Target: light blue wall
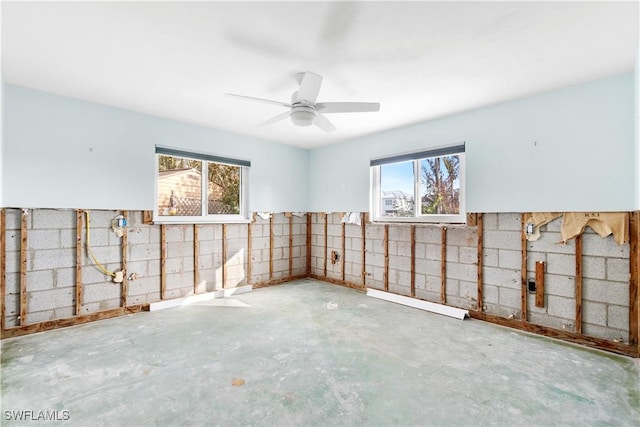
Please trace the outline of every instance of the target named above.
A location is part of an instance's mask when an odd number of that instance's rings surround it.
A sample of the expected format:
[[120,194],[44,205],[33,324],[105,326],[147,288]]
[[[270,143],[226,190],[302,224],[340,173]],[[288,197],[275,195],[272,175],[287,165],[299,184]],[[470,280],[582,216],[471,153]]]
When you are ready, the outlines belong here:
[[635,104],[635,132],[634,136],[635,144],[635,177],[634,181],[635,185],[635,210],[640,210],[640,45],[636,58],[636,63],[634,72],[635,80],[634,90]]
[[250,181],[250,209],[254,211],[305,211],[307,206],[307,170],[309,153],[305,150],[244,137],[225,132],[173,121],[6,84],[4,90],[4,148],[2,185],[4,192],[3,206],[22,207],[150,210],[154,207],[155,144],[251,160]]
[[371,158],[466,142],[467,212],[584,211],[621,211],[634,209],[635,187],[633,183],[636,166],[634,158],[634,74],[625,74],[607,78],[460,114],[313,150],[310,157],[309,196],[309,211],[366,211],[369,207],[369,162]]

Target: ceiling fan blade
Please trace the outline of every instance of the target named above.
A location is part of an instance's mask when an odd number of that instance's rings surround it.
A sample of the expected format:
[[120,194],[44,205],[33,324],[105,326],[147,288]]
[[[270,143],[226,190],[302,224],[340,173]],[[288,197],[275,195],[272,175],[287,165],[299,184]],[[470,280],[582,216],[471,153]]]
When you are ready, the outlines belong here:
[[360,112],[376,112],[380,110],[380,103],[362,102],[327,102],[323,103],[316,103],[316,111],[324,113],[337,113]]
[[316,116],[314,123],[317,127],[323,130],[328,133],[332,132],[336,130],[336,128],[326,117],[319,113],[317,113]]
[[287,111],[269,119],[257,125],[259,127],[267,126],[282,120],[290,116],[291,115],[291,111],[289,110]]
[[229,96],[247,100],[250,100],[265,103],[277,105],[291,108],[292,106],[291,104],[278,101],[271,100],[253,97],[247,96],[228,93],[226,93],[226,96]]
[[323,79],[320,75],[310,72],[305,72],[301,82],[300,87],[297,93],[296,98],[294,102],[307,101],[311,104],[315,104],[320,88]]

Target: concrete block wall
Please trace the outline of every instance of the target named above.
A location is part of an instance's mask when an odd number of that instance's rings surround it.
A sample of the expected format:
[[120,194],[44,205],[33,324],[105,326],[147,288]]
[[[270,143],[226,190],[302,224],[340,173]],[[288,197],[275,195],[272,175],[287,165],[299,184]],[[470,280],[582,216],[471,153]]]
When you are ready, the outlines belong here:
[[[88,255],[86,247],[86,216],[83,212],[81,275],[83,299],[80,309],[76,314],[76,254],[77,210],[36,209],[26,210],[27,254],[26,277],[27,315],[23,325],[88,314],[121,307],[125,297],[127,306],[161,301],[160,287],[162,267],[161,260],[161,226],[145,224],[140,210],[127,212],[128,221],[126,258],[127,296],[122,295],[123,285],[112,282],[112,278],[98,269]],[[213,290],[287,279],[290,275],[290,257],[294,257],[291,264],[292,276],[306,275],[306,215],[292,217],[292,249],[289,248],[289,217],[283,213],[274,213],[273,218],[273,249],[270,250],[270,222],[257,217],[252,226],[251,278],[247,277],[249,257],[249,224],[225,224],[211,224],[189,225],[165,224],[166,257],[164,266],[166,277],[165,300]],[[5,327],[20,326],[20,285],[21,227],[22,209],[6,208],[5,265]],[[90,210],[89,236],[92,250],[97,260],[109,271],[123,270],[122,238],[117,236],[111,228],[112,220],[123,212],[114,210]],[[273,273],[269,274],[269,253],[273,252]],[[223,233],[226,241],[226,259],[223,260]],[[223,263],[225,263],[225,283],[223,283]],[[197,226],[198,244],[195,240]]]
[[[483,290],[483,301],[478,302],[478,230],[476,226],[447,226],[445,254],[446,304],[475,311],[481,303],[485,313],[499,317],[520,319],[521,313],[522,238],[520,213],[483,214]],[[628,337],[629,295],[629,244],[617,245],[611,235],[604,239],[588,228],[583,235],[583,267],[582,334],[596,338],[625,341]],[[575,295],[575,239],[560,244],[560,217],[543,227],[541,237],[536,241],[527,242],[527,277],[535,279],[535,261],[545,261],[545,296],[544,307],[535,307],[535,294],[527,294],[527,322],[570,332],[576,332],[575,321],[576,302]],[[388,291],[402,295],[411,296],[411,224],[386,224],[367,223],[365,227],[366,269],[366,287],[383,290],[385,285],[385,253],[388,255]],[[415,297],[434,302],[441,303],[442,225],[415,224]],[[345,229],[345,254],[346,266],[345,283],[361,285],[360,266],[362,257],[361,226],[347,225]],[[312,274],[322,277],[325,257],[324,246],[324,214],[313,213],[312,218]],[[327,229],[327,261],[333,249],[341,254],[340,214],[328,214]],[[328,260],[326,276],[330,279],[340,279],[340,264],[332,265]],[[388,227],[388,252],[385,252],[384,233]]]

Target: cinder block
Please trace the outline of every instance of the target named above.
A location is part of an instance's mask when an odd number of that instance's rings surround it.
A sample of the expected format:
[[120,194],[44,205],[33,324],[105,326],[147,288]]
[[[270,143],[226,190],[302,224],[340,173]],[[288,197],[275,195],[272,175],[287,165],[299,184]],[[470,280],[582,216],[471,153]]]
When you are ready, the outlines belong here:
[[521,233],[514,231],[497,231],[485,230],[483,238],[483,243],[485,248],[507,249],[514,250],[521,250]]
[[520,271],[509,269],[504,269],[484,266],[483,271],[483,277],[484,283],[491,285],[512,289],[516,289],[519,291],[521,287],[521,280]]
[[497,286],[493,286],[484,284],[482,289],[484,304],[490,304],[494,305],[499,303],[499,289]]
[[630,282],[630,268],[629,259],[613,258],[607,258],[606,265],[607,279],[611,281]]
[[528,251],[533,252],[550,253],[573,254],[575,253],[575,240],[571,240],[567,242],[562,242],[561,234],[558,232],[541,232],[540,238],[536,241],[527,241],[527,247]]
[[441,244],[441,227],[435,226],[429,225],[431,226],[416,226],[416,230],[415,234],[417,242],[429,243],[434,244]]
[[75,268],[63,268],[54,270],[54,285],[57,289],[70,287],[75,288],[76,280],[76,272]]
[[396,254],[400,256],[410,257],[411,255],[411,245],[409,241],[400,241],[396,242]]
[[452,246],[447,244],[446,249],[445,258],[446,256],[446,262],[447,264],[452,263],[459,263],[458,248],[458,246]]
[[440,261],[421,259],[415,259],[415,268],[416,272],[422,273],[433,276],[439,277],[441,269],[441,263]]
[[71,307],[64,307],[58,308],[54,310],[54,318],[57,319],[61,319],[73,317],[75,314],[75,306],[73,307],[69,306]]
[[505,288],[504,287],[499,290],[499,305],[502,307],[519,310],[521,305],[521,294],[520,290]]
[[608,327],[604,327],[599,325],[594,325],[587,323],[583,323],[583,334],[593,337],[598,338],[609,340],[621,340],[625,342],[628,340],[628,332],[624,330],[613,329]]
[[601,237],[587,227],[586,231],[583,235],[583,255],[624,258],[629,259],[629,244],[618,245],[612,235],[605,238]]
[[55,318],[55,314],[54,310],[44,310],[46,311],[29,312],[26,317],[26,324],[32,324],[44,322],[52,320]]
[[[87,304],[95,302],[100,302],[112,299],[119,299],[121,295],[121,286],[112,282],[107,283],[97,283],[85,285],[83,288],[83,303]],[[69,290],[65,289],[65,292],[71,293]]]
[[394,269],[401,270],[407,272],[411,272],[411,259],[407,257],[401,256],[389,256],[389,263],[390,269]]
[[554,274],[571,275],[575,273],[575,257],[570,255],[560,254],[555,254],[551,253],[547,255],[547,263],[545,267],[546,272],[549,273]]
[[70,306],[74,305],[75,297],[75,292],[70,288],[64,288],[62,289],[49,289],[49,290],[33,292],[29,291],[27,292],[28,302],[28,313],[33,313],[46,310],[52,310],[59,307]]
[[606,275],[605,262],[605,258],[602,257],[584,256],[582,258],[582,269],[583,277],[586,277],[596,279],[605,279]]
[[569,319],[573,319],[575,316],[575,300],[570,298],[561,297],[553,295],[547,295],[546,297],[547,311],[549,315],[562,318]]
[[477,279],[477,266],[472,264],[450,263],[446,263],[446,277],[448,278],[469,281],[471,282]]
[[448,301],[450,297],[456,297],[460,296],[459,285],[459,281],[454,279],[448,278],[447,277],[445,284],[445,292]]
[[522,228],[521,221],[521,214],[513,213],[498,213],[498,230],[507,230],[516,231],[520,232]]
[[592,324],[596,325],[607,326],[607,308],[606,304],[594,302],[587,301],[583,301],[582,308],[582,316],[583,322]]
[[421,289],[416,289],[416,297],[421,299],[427,301],[438,303],[440,303],[440,294],[435,292],[426,291]]
[[410,227],[407,225],[389,225],[389,240],[394,241],[399,241],[410,242]]
[[585,278],[583,280],[583,300],[607,303],[629,307],[629,298],[628,283],[618,282],[611,282]]
[[483,265],[487,267],[498,267],[498,249],[483,248]]
[[28,248],[30,250],[55,249],[59,249],[61,244],[60,239],[60,231],[57,229],[46,229],[42,230],[38,229],[35,229],[28,232],[27,238]]
[[629,308],[617,305],[608,305],[607,321],[607,325],[609,327],[627,332],[628,337],[629,317]]
[[560,330],[564,330],[568,332],[573,332],[575,329],[574,321],[571,319],[560,318],[546,314],[542,314],[533,312],[529,312],[529,322],[535,324],[541,325]]
[[477,283],[472,282],[468,281],[460,280],[459,283],[459,293],[460,297],[464,298],[471,302],[471,300],[477,301]]
[[160,259],[160,246],[151,244],[142,244],[138,245],[128,245],[129,252],[128,257],[128,261],[140,261],[152,259]]
[[477,247],[477,230],[475,229],[464,227],[455,226],[447,228],[447,245],[452,245],[464,247],[468,247],[473,246]]
[[[75,255],[75,250],[71,249],[53,249],[49,250],[40,250],[35,253],[31,252],[30,255],[29,266],[29,270],[33,271],[38,270],[48,270],[67,267],[75,267],[76,262]],[[10,265],[7,262],[7,267]],[[8,268],[7,271],[11,272]]]
[[165,239],[167,243],[174,242],[184,242],[184,226],[170,224],[165,226]]
[[150,240],[150,229],[146,227],[129,227],[126,232],[127,236],[128,245],[135,244],[148,244]]
[[50,290],[54,288],[54,270],[44,270],[40,271],[33,271],[27,273],[27,291],[37,291]]
[[441,289],[441,277],[437,276],[426,275],[425,283],[425,287],[428,292],[430,292],[437,293],[438,297],[438,301],[440,297],[439,297]]
[[484,213],[483,216],[483,229],[486,230],[497,230],[498,228],[498,214],[496,213]]
[[477,264],[478,257],[477,254],[477,247],[459,247],[459,262],[466,264]]
[[7,230],[6,235],[5,243],[5,247],[7,252],[19,252],[21,248],[21,239],[19,230]]
[[[6,226],[5,224],[7,230],[21,230],[22,214],[22,210],[18,209],[6,208],[5,212]],[[32,229],[32,216],[31,214],[32,210],[27,210],[27,229]]]
[[522,256],[520,251],[498,249],[498,265],[500,268],[511,269],[516,269],[521,268]]
[[[76,229],[76,210],[63,210],[41,209],[31,209],[28,214],[32,217],[34,229]],[[95,216],[98,220],[102,220],[100,211],[92,211],[91,216],[92,222]],[[111,220],[109,218],[109,226]],[[83,218],[84,221],[87,218]]]
[[[551,274],[545,274],[545,293],[558,296],[570,298],[575,298],[575,280],[574,276],[559,275]],[[534,272],[528,277],[535,277]]]

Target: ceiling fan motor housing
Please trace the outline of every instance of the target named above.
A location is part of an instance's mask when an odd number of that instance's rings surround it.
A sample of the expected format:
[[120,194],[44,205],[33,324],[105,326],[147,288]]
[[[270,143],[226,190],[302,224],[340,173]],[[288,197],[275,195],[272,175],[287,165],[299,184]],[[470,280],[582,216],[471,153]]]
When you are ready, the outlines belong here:
[[292,123],[297,126],[310,126],[314,123],[316,116],[316,112],[314,108],[310,106],[293,106],[290,115]]

